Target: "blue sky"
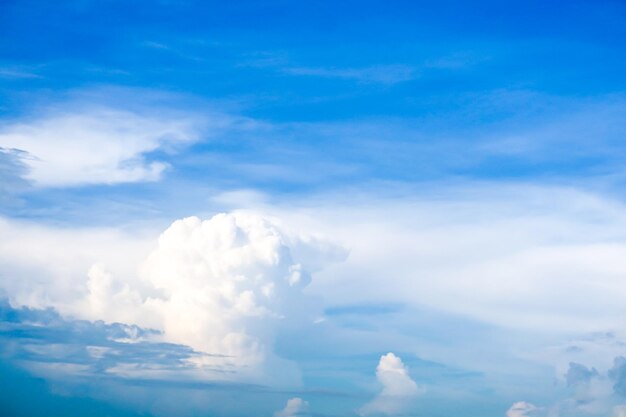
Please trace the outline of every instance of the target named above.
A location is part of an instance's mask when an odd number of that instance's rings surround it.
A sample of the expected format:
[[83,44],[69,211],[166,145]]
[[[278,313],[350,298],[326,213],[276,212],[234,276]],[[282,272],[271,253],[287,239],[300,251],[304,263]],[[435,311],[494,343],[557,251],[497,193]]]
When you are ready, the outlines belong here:
[[0,405],[9,415],[178,416],[385,416],[464,417],[595,416],[626,416],[625,313],[626,206],[624,199],[626,140],[626,4],[621,1],[385,1],[298,2],[94,1],[41,2],[23,0],[0,3],[0,359],[2,390]]

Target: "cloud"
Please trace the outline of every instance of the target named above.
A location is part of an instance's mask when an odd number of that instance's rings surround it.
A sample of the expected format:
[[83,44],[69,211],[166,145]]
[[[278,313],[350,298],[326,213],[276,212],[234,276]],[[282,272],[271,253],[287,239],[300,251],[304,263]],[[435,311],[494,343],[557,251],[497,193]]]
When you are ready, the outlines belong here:
[[63,103],[64,110],[45,110],[36,117],[6,123],[0,131],[0,142],[6,147],[20,151],[20,160],[29,170],[23,177],[39,186],[49,187],[74,186],[90,184],[110,184],[158,180],[168,166],[167,162],[151,157],[150,153],[160,149],[167,149],[200,140],[201,122],[196,116],[168,114],[154,110],[154,114],[143,114],[137,111],[103,106],[82,106],[77,103]]
[[590,369],[583,365],[575,362],[570,362],[570,366],[565,376],[566,380],[568,386],[573,387],[583,385],[589,383],[593,377],[598,376],[598,371],[594,368]]
[[[621,381],[623,370],[623,357],[615,357],[613,368],[600,372],[594,367],[589,367],[580,363],[570,362],[567,372],[563,375],[565,384],[567,388],[565,397],[555,398],[548,415],[585,415],[594,416],[607,414],[623,394],[620,390]],[[598,352],[594,352],[596,362],[604,362],[604,358],[598,358]],[[584,352],[585,348],[579,347],[576,353]],[[620,350],[623,350],[623,344],[619,341]],[[520,411],[525,407],[520,406]],[[539,412],[539,407],[534,410]],[[558,392],[555,396],[561,396]],[[613,409],[619,410],[619,407]]]
[[417,77],[416,70],[412,67],[405,65],[380,65],[362,68],[321,68],[299,67],[289,67],[282,69],[282,72],[292,75],[307,76],[312,76],[328,78],[348,79],[364,83],[394,84],[411,80]]
[[[9,384],[4,384],[0,404],[3,415],[38,416],[53,413],[68,415],[76,414],[94,416],[149,416],[187,417],[196,416],[200,410],[209,415],[271,415],[276,405],[267,398],[274,394],[269,388],[256,385],[203,379],[196,365],[189,360],[202,355],[189,347],[160,341],[158,332],[120,323],[106,324],[100,321],[93,322],[67,319],[51,309],[14,308],[0,298],[0,373]],[[28,400],[36,392],[36,404]],[[229,369],[222,369],[222,373],[228,373]]]
[[13,308],[4,300],[0,300],[0,338],[2,345],[0,352],[4,358],[8,357],[19,361],[36,375],[57,379],[71,379],[77,376],[96,375],[109,377],[121,376],[114,370],[129,366],[140,366],[147,370],[152,370],[153,375],[159,374],[164,379],[174,375],[179,379],[193,367],[188,362],[189,358],[198,354],[191,349],[184,346],[159,342],[155,331],[143,329],[137,326],[118,323],[109,324],[65,319],[52,309]]
[[[369,194],[323,195],[311,200],[242,198],[234,203],[281,219],[281,223],[300,230],[331,236],[351,251],[348,261],[331,265],[318,273],[307,291],[323,296],[327,306],[356,305],[402,305],[405,309],[386,321],[368,317],[358,322],[362,332],[352,342],[353,349],[397,351],[411,346],[411,352],[424,359],[481,373],[480,379],[493,390],[510,399],[525,398],[533,402],[540,401],[535,395],[538,390],[552,393],[555,398],[575,397],[575,389],[556,388],[552,382],[555,375],[562,380],[569,368],[569,362],[576,362],[604,372],[609,368],[614,357],[623,353],[622,315],[626,293],[622,278],[626,265],[626,209],[623,203],[602,195],[571,187],[463,183],[458,186],[438,183],[429,188],[384,189],[376,197]],[[604,347],[601,340],[580,340],[591,335],[603,335],[614,330],[617,336]],[[594,378],[590,392],[600,393],[606,390],[607,379]],[[339,325],[342,318],[328,316],[326,325]],[[610,408],[610,404],[587,401],[588,406]],[[559,351],[548,352],[547,347],[556,343],[563,345]],[[583,352],[563,352],[568,348],[583,347]],[[545,381],[541,388],[529,381]],[[424,336],[424,328],[431,329],[430,336]],[[512,374],[519,375],[519,380],[511,381]],[[412,190],[417,197],[405,197]],[[460,323],[468,323],[471,332]]]
[[[531,330],[541,329],[562,333],[574,331],[583,333],[617,328],[626,290],[622,284],[621,273],[625,268],[626,240],[626,209],[622,203],[583,191],[564,187],[537,187],[521,184],[510,186],[478,184],[457,189],[443,187],[432,190],[438,198],[386,198],[346,201],[340,196],[330,196],[327,201],[318,198],[313,208],[303,207],[296,212],[288,205],[265,206],[266,210],[289,224],[298,224],[303,230],[317,230],[350,247],[350,259],[328,272],[341,279],[332,281],[323,271],[316,282],[315,289],[326,294],[330,303],[392,302],[430,307],[508,328]],[[569,297],[554,298],[565,287]],[[356,284],[359,289],[357,294],[352,290]],[[585,303],[578,302],[584,295]]]
[[400,358],[391,353],[381,356],[379,363],[376,370],[376,376],[378,380],[382,385],[382,390],[375,398],[360,409],[358,413],[363,416],[370,415],[385,415],[392,416],[400,414],[406,410],[410,405],[413,399],[423,392],[423,389],[419,387],[411,378],[406,367]]
[[568,400],[573,408],[592,413],[602,412],[608,408],[607,401],[611,394],[611,389],[607,380],[594,368],[590,369],[583,365],[578,363],[570,363],[570,366],[565,376],[567,385],[571,392],[571,396]]
[[[529,399],[536,388],[524,382],[539,375],[551,381],[553,367],[563,361],[555,373],[562,379],[572,361],[605,372],[623,347],[613,343],[604,350],[597,350],[598,339],[581,343],[577,337],[601,330],[617,329],[624,296],[622,281],[626,212],[622,204],[598,195],[562,187],[498,187],[479,185],[459,190],[438,189],[438,198],[388,198],[323,196],[314,201],[297,200],[247,203],[244,196],[233,204],[251,207],[270,217],[281,237],[284,230],[301,230],[303,234],[331,236],[351,251],[347,262],[325,266],[306,288],[306,293],[324,298],[325,306],[403,305],[390,321],[378,320],[377,332],[363,331],[359,336],[365,348],[348,342],[342,349],[375,349],[396,351],[409,346],[421,358],[485,374],[479,378],[501,393]],[[167,317],[176,318],[175,303],[168,303],[174,286],[157,288],[155,275],[142,269],[137,280],[133,269],[148,255],[145,239],[140,242],[145,254],[122,244],[134,237],[118,233],[119,240],[101,232],[70,231],[44,233],[18,221],[14,226],[1,230],[6,239],[0,242],[4,285],[13,299],[41,306],[55,306],[67,316],[82,314],[91,320],[101,317],[122,322],[136,320],[145,326],[164,330]],[[285,309],[289,314],[246,316],[246,306],[263,306],[274,313],[282,308],[258,303],[260,290],[252,289],[256,303],[233,304],[217,312],[233,310],[238,314],[225,324],[244,327],[259,319],[259,332],[241,331],[264,346],[255,369],[268,369],[272,358],[264,353],[275,350],[273,333],[290,324],[296,311],[314,311],[305,305]],[[301,263],[305,272],[313,269],[310,253],[320,253],[320,248],[302,238],[300,244],[285,240],[293,264]],[[465,320],[480,329],[461,338],[448,335]],[[545,352],[548,343],[586,350],[578,355]],[[195,265],[198,255],[177,257],[161,256],[181,264]],[[192,333],[181,328],[181,332],[170,331],[166,337],[192,340]],[[424,317],[434,310],[450,315],[429,324]],[[219,341],[225,333],[217,329],[195,345],[208,344],[214,335]],[[521,374],[518,384],[499,384],[496,379]],[[509,335],[524,336],[524,346],[504,340]],[[199,253],[190,243],[176,244],[187,253]],[[423,337],[417,326],[429,326],[431,337]],[[190,308],[202,309],[201,300],[191,299]],[[458,350],[459,339],[465,345],[486,347]],[[543,337],[532,337],[538,331],[550,335],[550,343]],[[197,324],[190,320],[181,320],[187,329]],[[338,318],[328,317],[325,325],[333,326]],[[253,354],[240,358],[240,363],[255,359]],[[184,279],[190,267],[176,272]],[[525,353],[521,360],[514,352],[523,348]],[[160,305],[149,314],[148,306]],[[295,303],[303,300],[296,291]],[[370,324],[377,318],[364,317]],[[203,239],[188,237],[189,242]],[[193,293],[202,293],[195,285]]]
[[147,298],[146,305],[163,314],[164,333],[173,340],[177,340],[204,352],[228,355],[250,363],[262,359],[268,346],[259,342],[266,337],[263,324],[268,321],[283,320],[290,297],[297,297],[300,289],[308,284],[310,277],[300,264],[291,259],[289,248],[278,230],[270,223],[258,217],[243,214],[233,215],[220,214],[205,222],[193,217],[177,221],[160,236],[158,248],[149,256],[142,269],[142,277],[149,285],[162,292],[162,296]]
[[513,404],[506,413],[506,417],[530,417],[534,411],[538,410],[538,408],[532,404],[524,401],[520,401]]
[[309,406],[308,402],[301,399],[302,398],[295,397],[288,400],[286,406],[281,410],[275,413],[273,417],[294,417],[305,416],[309,415],[308,410],[309,410]]
[[[310,271],[321,268],[325,243],[313,238],[284,232],[271,222],[251,213],[217,214],[205,222],[194,216],[176,221],[159,237],[157,246],[140,265],[138,276],[132,273],[133,267],[117,268],[118,274],[108,271],[105,262],[95,263],[88,269],[87,277],[74,276],[70,279],[62,273],[73,266],[71,260],[61,268],[58,281],[51,278],[50,270],[40,283],[31,276],[33,269],[20,272],[20,263],[38,263],[25,259],[9,270],[5,260],[2,284],[15,304],[39,307],[55,307],[66,317],[130,324],[159,331],[163,341],[189,346],[198,353],[188,361],[198,368],[200,378],[298,385],[299,376],[295,365],[276,356],[273,351],[275,334],[278,328],[290,323],[311,322],[318,316],[317,302],[301,293],[311,280]],[[117,370],[129,376],[145,374],[145,369],[128,367]],[[28,278],[23,286],[16,286],[15,273]],[[71,252],[78,241],[61,248]],[[6,227],[18,235],[25,232]],[[71,238],[80,240],[79,235]]]
[[137,265],[147,256],[153,245],[158,233],[143,229],[125,230],[112,227],[66,227],[37,224],[29,221],[22,221],[0,217],[0,259],[0,293],[6,294],[12,305],[36,308],[54,307],[63,312],[70,314],[71,307],[83,296],[86,290],[87,272],[93,265],[98,263],[107,265],[111,273],[123,279],[130,279],[135,273]]

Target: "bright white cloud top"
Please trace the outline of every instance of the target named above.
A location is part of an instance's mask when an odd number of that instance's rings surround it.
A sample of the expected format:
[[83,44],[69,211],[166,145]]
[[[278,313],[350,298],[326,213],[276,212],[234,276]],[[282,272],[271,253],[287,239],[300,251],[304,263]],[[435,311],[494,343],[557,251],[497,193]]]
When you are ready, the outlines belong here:
[[364,416],[373,415],[381,415],[392,416],[403,415],[410,409],[411,401],[423,391],[410,376],[407,368],[399,357],[390,352],[382,356],[376,369],[376,376],[382,387],[381,392],[370,402],[365,405],[359,410],[359,414]]
[[298,373],[293,365],[276,357],[273,351],[274,329],[288,321],[313,320],[315,312],[302,290],[311,280],[307,259],[293,259],[291,247],[296,246],[319,262],[321,242],[287,235],[268,220],[250,213],[217,214],[208,220],[191,217],[176,221],[158,238],[158,246],[141,265],[138,280],[118,280],[101,265],[95,265],[89,269],[86,298],[70,309],[76,316],[110,323],[119,322],[161,331],[164,340],[193,348],[199,354],[193,361],[209,379],[272,383],[298,384]]

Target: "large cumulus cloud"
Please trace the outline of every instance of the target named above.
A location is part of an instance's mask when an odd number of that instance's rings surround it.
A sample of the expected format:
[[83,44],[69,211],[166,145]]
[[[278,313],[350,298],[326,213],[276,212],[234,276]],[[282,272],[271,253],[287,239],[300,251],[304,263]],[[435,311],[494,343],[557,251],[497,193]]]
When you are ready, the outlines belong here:
[[[138,281],[129,283],[116,280],[101,264],[90,268],[86,298],[77,307],[75,312],[88,318],[131,323],[160,330],[166,341],[189,346],[200,353],[194,360],[204,370],[219,370],[221,378],[266,382],[270,375],[273,382],[293,382],[297,376],[290,364],[273,355],[273,341],[277,326],[287,321],[304,319],[314,312],[307,297],[301,292],[311,279],[306,264],[292,256],[290,245],[307,245],[302,239],[291,237],[284,233],[273,223],[259,216],[249,213],[219,214],[208,220],[191,217],[176,221],[160,236],[157,247],[141,265]],[[268,372],[269,367],[279,369],[281,372]],[[312,246],[319,249],[319,242]]]

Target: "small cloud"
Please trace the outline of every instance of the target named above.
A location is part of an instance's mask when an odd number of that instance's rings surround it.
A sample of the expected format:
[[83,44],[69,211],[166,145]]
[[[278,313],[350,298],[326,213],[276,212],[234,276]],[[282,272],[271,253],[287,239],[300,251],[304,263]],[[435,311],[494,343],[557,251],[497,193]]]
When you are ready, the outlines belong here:
[[532,404],[524,401],[520,401],[513,404],[506,413],[506,417],[530,417],[534,411],[538,410],[538,408]]
[[423,388],[419,387],[412,379],[409,374],[407,368],[399,357],[391,352],[381,357],[376,372],[376,377],[383,387],[382,391],[371,401],[361,408],[358,412],[361,416],[374,415],[382,415],[393,416],[401,414],[409,407],[413,399],[423,392]]
[[309,415],[309,406],[308,402],[301,399],[302,398],[295,397],[288,400],[286,406],[281,410],[275,413],[273,417],[303,417]]

